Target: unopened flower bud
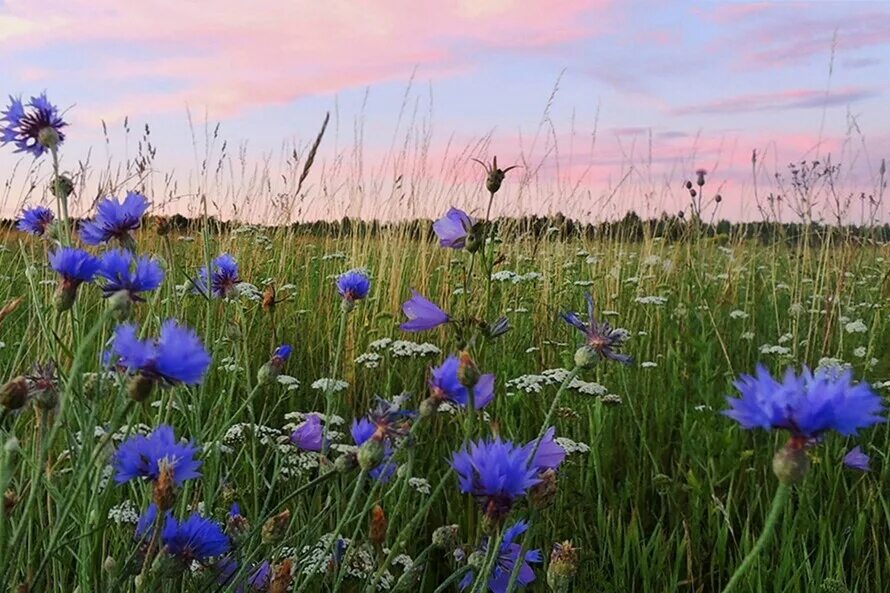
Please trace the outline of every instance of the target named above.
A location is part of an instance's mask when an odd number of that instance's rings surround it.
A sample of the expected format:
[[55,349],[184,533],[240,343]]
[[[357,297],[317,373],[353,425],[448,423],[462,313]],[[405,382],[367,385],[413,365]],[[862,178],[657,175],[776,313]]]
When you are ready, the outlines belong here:
[[106,302],[106,306],[111,310],[119,321],[129,318],[132,308],[132,300],[128,291],[124,290],[120,290],[109,296]]
[[480,222],[471,227],[466,236],[464,242],[464,249],[470,253],[475,253],[483,246],[484,222]]
[[579,557],[578,548],[574,547],[571,541],[566,541],[554,545],[551,555],[547,573],[547,583],[553,593],[566,593],[569,589],[571,583],[577,572],[579,563]]
[[357,456],[355,453],[348,453],[338,457],[334,463],[334,470],[340,473],[344,473],[352,470],[358,465]]
[[422,401],[419,407],[419,413],[421,417],[428,417],[434,415],[437,411],[440,403],[440,399],[431,396],[427,398]]
[[70,310],[73,306],[77,295],[78,283],[63,279],[59,284],[54,297],[54,305],[56,310],[61,313]]
[[485,561],[485,554],[479,551],[475,551],[471,553],[467,559],[467,564],[477,570],[481,570],[483,568]]
[[454,551],[458,543],[459,526],[455,524],[439,527],[433,532],[432,539],[432,544],[446,552]]
[[140,373],[133,376],[129,382],[128,391],[131,399],[137,402],[144,402],[151,394],[155,384],[155,381],[148,377]]
[[175,478],[174,471],[176,466],[167,459],[162,459],[159,463],[159,476],[154,485],[153,492],[153,501],[157,506],[159,511],[163,513],[173,508],[175,501],[176,494],[175,487]]
[[359,467],[366,472],[374,469],[382,462],[385,452],[383,443],[379,440],[372,438],[365,442],[359,449],[357,458]]
[[557,475],[555,469],[549,468],[538,476],[540,481],[531,488],[529,492],[529,502],[535,508],[541,510],[545,509],[553,503],[558,492]]
[[37,140],[39,144],[51,150],[56,148],[61,140],[59,133],[53,126],[47,126],[42,128],[38,131]]
[[477,383],[481,375],[480,370],[470,355],[468,351],[464,350],[459,354],[459,365],[457,375],[460,382],[463,386],[469,389],[474,387]]
[[587,345],[583,345],[577,349],[574,355],[574,361],[577,366],[583,368],[589,368],[595,365],[598,359],[598,355],[595,349]]
[[380,504],[376,504],[372,509],[371,514],[369,533],[371,543],[379,550],[385,542],[388,528],[388,521],[383,508]]
[[0,388],[0,405],[10,410],[17,410],[23,407],[27,402],[30,390],[29,384],[26,378],[22,376],[17,376],[9,381]]
[[105,558],[103,562],[103,569],[107,574],[111,575],[115,575],[117,571],[118,565],[116,559],[110,555]]
[[810,468],[810,460],[804,447],[792,441],[790,441],[776,453],[772,461],[773,472],[782,484],[787,485],[793,485],[801,482]]
[[248,519],[246,518],[238,512],[234,512],[228,515],[226,525],[226,532],[235,543],[239,543],[247,537],[251,529],[251,525]]
[[51,185],[51,192],[53,195],[61,200],[65,200],[73,193],[74,185],[72,180],[65,175],[60,175],[55,177]]
[[355,307],[355,301],[351,299],[341,299],[341,308],[342,312],[347,313],[351,312]]
[[276,305],[276,294],[274,284],[269,284],[264,289],[262,297],[262,309],[268,313],[273,313]]
[[262,539],[263,543],[273,545],[279,544],[284,538],[291,519],[291,514],[290,510],[286,509],[266,521],[262,528]]
[[17,494],[14,490],[10,488],[5,491],[3,495],[3,514],[6,516],[10,516],[12,513],[15,507],[19,502],[19,498]]

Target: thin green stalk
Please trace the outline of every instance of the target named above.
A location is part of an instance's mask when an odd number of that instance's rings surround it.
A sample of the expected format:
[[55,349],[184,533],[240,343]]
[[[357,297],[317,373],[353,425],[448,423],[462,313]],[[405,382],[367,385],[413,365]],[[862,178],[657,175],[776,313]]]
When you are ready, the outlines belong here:
[[342,308],[336,345],[333,354],[330,366],[331,372],[328,378],[328,384],[325,390],[325,419],[323,425],[322,454],[326,456],[329,446],[330,439],[328,437],[329,425],[333,407],[333,381],[335,380],[339,370],[339,364],[345,338],[347,326],[347,320],[349,312],[346,308]]
[[435,589],[434,593],[444,593],[452,584],[457,582],[468,572],[473,568],[467,565],[466,565],[461,567],[453,573]]
[[790,497],[791,487],[780,483],[775,494],[762,531],[754,546],[738,567],[722,592],[729,593],[736,589],[744,575],[751,567],[759,554],[771,538],[780,517]]

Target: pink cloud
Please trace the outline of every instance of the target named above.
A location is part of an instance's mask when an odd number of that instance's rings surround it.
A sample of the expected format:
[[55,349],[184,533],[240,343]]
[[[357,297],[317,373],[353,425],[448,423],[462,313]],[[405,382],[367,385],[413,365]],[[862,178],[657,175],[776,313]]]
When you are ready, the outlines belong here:
[[849,87],[832,91],[827,94],[824,90],[808,89],[793,89],[776,92],[749,94],[744,94],[687,106],[673,108],[668,111],[673,115],[732,114],[760,111],[777,111],[793,109],[820,108],[840,105],[844,105],[881,95],[877,90],[857,87]]
[[[253,106],[283,103],[308,94],[327,93],[395,79],[407,79],[417,64],[423,65],[424,76],[444,76],[473,66],[474,52],[483,49],[538,49],[556,46],[591,34],[607,23],[601,18],[588,18],[592,11],[602,12],[610,3],[606,0],[591,3],[580,0],[552,3],[541,0],[462,0],[455,2],[387,0],[367,5],[343,1],[318,2],[310,0],[300,2],[221,0],[211,3],[176,0],[151,0],[124,3],[117,0],[51,0],[39,3],[28,0],[8,0],[0,9],[0,20],[16,24],[0,31],[0,50],[14,51],[26,39],[29,47],[40,46],[71,48],[83,43],[108,44],[107,57],[83,74],[105,81],[122,82],[156,76],[175,82],[179,89],[145,101],[134,96],[111,100],[107,105],[87,106],[96,113],[114,116],[180,108],[185,103],[208,108],[212,117],[224,117]],[[115,58],[115,48],[123,47],[125,57]],[[135,51],[151,57],[132,58]]]

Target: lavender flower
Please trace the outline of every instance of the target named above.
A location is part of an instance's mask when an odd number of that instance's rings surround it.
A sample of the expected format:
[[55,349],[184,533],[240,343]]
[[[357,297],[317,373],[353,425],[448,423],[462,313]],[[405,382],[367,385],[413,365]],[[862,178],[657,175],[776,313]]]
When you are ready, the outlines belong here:
[[400,327],[403,331],[412,332],[427,331],[450,321],[450,316],[442,310],[435,304],[416,291],[412,289],[412,298],[402,304],[403,311],[408,318],[408,321],[402,323]]
[[61,129],[68,125],[61,117],[56,106],[49,102],[45,92],[33,98],[25,105],[20,98],[10,97],[10,103],[6,111],[2,112],[0,120],[0,143],[4,144],[13,143],[16,147],[16,153],[27,152],[36,158],[42,156],[48,149],[53,150],[64,141],[65,136]]
[[[204,295],[220,298],[226,298],[231,296],[235,293],[236,287],[241,281],[238,264],[232,255],[225,253],[215,258],[211,265],[212,273],[208,274],[206,266],[199,273],[199,277],[195,282],[195,288]],[[208,275],[210,276],[210,286],[208,292]]]
[[851,468],[866,472],[870,471],[870,457],[862,451],[860,446],[856,446],[845,455],[843,462],[845,465]]
[[[498,554],[497,560],[488,582],[488,589],[493,593],[506,593],[516,562],[520,560],[523,546],[515,541],[521,535],[527,531],[529,524],[525,521],[519,521],[506,530]],[[544,559],[540,549],[527,551],[522,557],[516,583],[520,588],[524,588],[537,579],[531,564],[541,563]],[[472,584],[475,579],[474,571],[469,571],[461,581],[460,587],[463,591]],[[481,546],[481,552],[483,556],[487,555],[490,542],[487,538]]]
[[[462,406],[468,406],[468,390],[461,382],[459,378],[460,361],[457,356],[449,356],[441,366],[432,369],[429,384],[434,398],[438,401],[450,401]],[[482,409],[493,400],[495,376],[494,374],[485,374],[480,376],[474,387],[474,401],[476,409]]]
[[319,452],[323,449],[323,430],[319,416],[316,414],[310,414],[304,422],[295,429],[291,436],[290,441],[301,450]]
[[80,230],[82,240],[89,245],[97,245],[105,243],[113,239],[117,239],[123,247],[132,249],[134,245],[132,237],[130,233],[141,226],[141,220],[150,203],[143,194],[129,191],[122,203],[113,198],[107,198],[100,201],[97,206],[97,214],[94,220],[83,223]]
[[22,215],[17,224],[17,228],[22,231],[35,236],[44,236],[55,219],[54,213],[48,208],[40,206],[35,207],[23,210]]
[[183,482],[200,476],[201,461],[194,458],[200,449],[191,442],[187,443],[176,441],[173,428],[167,425],[161,425],[148,436],[136,435],[122,443],[114,457],[115,481],[120,484],[139,478],[156,481],[160,478],[162,462],[168,464],[173,470],[173,481],[176,486],[181,486]]
[[588,304],[587,321],[582,320],[579,313],[573,312],[566,312],[562,314],[563,319],[585,335],[585,346],[601,358],[628,364],[633,363],[633,357],[619,352],[627,339],[627,333],[620,329],[613,329],[608,321],[597,321],[594,314],[595,310],[594,300],[590,292],[585,294]]
[[474,220],[462,210],[452,207],[443,217],[433,223],[433,230],[439,238],[441,247],[457,249],[463,249],[466,244],[467,236],[474,224]]
[[853,384],[850,370],[841,373],[825,370],[813,373],[805,366],[799,375],[789,367],[781,382],[774,379],[763,365],[758,365],[755,376],[744,375],[734,384],[741,394],[740,398],[726,397],[731,409],[722,412],[747,429],[763,428],[767,430],[780,429],[788,430],[796,438],[805,440],[815,438],[833,429],[843,435],[854,435],[859,430],[885,421],[883,401],[864,383]]

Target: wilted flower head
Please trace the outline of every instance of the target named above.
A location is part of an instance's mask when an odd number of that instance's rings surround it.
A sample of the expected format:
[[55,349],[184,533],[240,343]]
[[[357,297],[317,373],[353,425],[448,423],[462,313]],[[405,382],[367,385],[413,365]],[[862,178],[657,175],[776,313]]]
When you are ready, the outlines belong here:
[[400,328],[404,331],[411,332],[417,332],[432,329],[450,321],[450,316],[442,310],[435,304],[416,291],[412,289],[412,298],[402,304],[402,309],[408,319],[409,320],[401,324]]
[[15,152],[26,152],[32,154],[35,158],[43,155],[47,149],[55,148],[64,141],[65,136],[61,129],[68,125],[61,117],[56,106],[49,102],[45,93],[32,98],[25,105],[20,98],[10,97],[10,103],[0,119],[0,143],[4,144],[13,143],[16,147]]
[[[516,582],[517,587],[524,588],[537,579],[531,564],[541,563],[544,559],[541,550],[537,549],[528,551],[520,558],[523,546],[515,541],[521,535],[527,531],[529,524],[525,521],[520,521],[506,529],[495,565],[488,582],[488,589],[493,593],[506,593],[516,562],[521,560],[522,564],[519,569]],[[460,586],[463,591],[475,581],[475,574],[471,569],[461,581]],[[490,543],[486,538],[481,547],[482,555],[487,555]]]
[[123,442],[114,456],[113,464],[116,473],[115,478],[119,485],[134,479],[141,478],[156,482],[160,478],[162,465],[166,464],[173,469],[172,478],[175,485],[179,486],[186,480],[195,478],[200,476],[201,461],[194,458],[200,449],[193,444],[176,440],[173,428],[168,425],[161,425],[147,436],[136,435]]
[[124,324],[117,327],[114,334],[112,345],[112,353],[118,357],[117,363],[129,371],[153,382],[162,382],[168,385],[182,384],[200,384],[211,362],[211,357],[198,336],[192,329],[180,325],[173,319],[163,322],[158,339],[140,340],[137,335],[137,327],[133,324]]
[[466,213],[459,209],[452,207],[444,216],[433,223],[433,229],[440,240],[440,245],[447,248],[460,249],[464,248],[468,234],[471,230],[475,221]]
[[130,251],[122,249],[115,249],[107,252],[102,255],[100,268],[97,275],[106,280],[102,287],[104,297],[109,297],[120,292],[125,292],[131,301],[140,302],[144,300],[140,293],[156,290],[163,281],[165,273],[159,262],[148,256],[140,256],[137,260]]
[[338,277],[336,282],[338,291],[342,298],[347,302],[351,303],[366,298],[370,290],[371,285],[371,281],[366,271],[359,269],[353,269],[343,273]]
[[[460,361],[457,356],[449,356],[441,366],[432,368],[429,384],[434,398],[441,401],[447,400],[463,406],[468,405],[468,389],[461,382],[458,375]],[[492,401],[494,393],[495,374],[485,374],[480,376],[474,387],[474,401],[476,409],[482,409]]]
[[121,202],[113,198],[106,198],[97,203],[97,214],[94,220],[83,223],[80,231],[82,240],[89,245],[99,245],[116,238],[124,247],[133,248],[133,241],[130,232],[138,229],[141,225],[141,219],[149,205],[147,198],[138,192],[128,192],[126,198]]
[[845,465],[851,468],[866,472],[870,470],[870,457],[862,451],[860,446],[856,446],[845,455],[843,462]]
[[225,298],[234,294],[236,287],[241,281],[238,264],[232,255],[224,252],[211,262],[210,286],[208,295],[208,271],[206,267],[202,268],[195,282],[195,288],[204,295],[220,298]]
[[594,299],[590,293],[585,294],[588,304],[587,321],[582,320],[579,314],[575,312],[566,312],[562,314],[563,319],[568,323],[585,334],[585,345],[602,358],[617,361],[628,365],[634,361],[630,355],[620,353],[619,351],[627,339],[627,333],[620,329],[613,329],[608,321],[597,321],[594,314],[595,310]]
[[43,206],[38,206],[23,210],[22,215],[17,224],[17,228],[22,231],[37,236],[44,236],[55,219],[54,213],[50,209]]
[[290,438],[291,442],[300,449],[307,451],[321,452],[323,445],[323,430],[319,416],[316,414],[312,414],[307,417],[305,421],[295,429]]
[[781,382],[773,378],[763,365],[758,365],[755,376],[743,375],[734,384],[741,394],[740,398],[726,397],[731,408],[722,412],[747,429],[762,428],[767,430],[778,429],[788,430],[792,436],[803,440],[815,438],[830,430],[834,430],[844,435],[853,435],[860,429],[885,421],[883,401],[864,383],[853,384],[850,369],[840,373],[828,370],[818,371],[814,374],[805,366],[799,375],[790,367]]
[[410,429],[410,422],[415,414],[410,411],[401,409],[401,401],[391,402],[379,397],[375,397],[375,407],[368,413],[368,418],[375,427],[375,431],[370,438],[381,441],[404,437]]

